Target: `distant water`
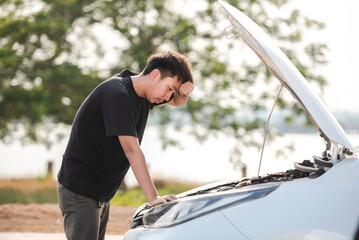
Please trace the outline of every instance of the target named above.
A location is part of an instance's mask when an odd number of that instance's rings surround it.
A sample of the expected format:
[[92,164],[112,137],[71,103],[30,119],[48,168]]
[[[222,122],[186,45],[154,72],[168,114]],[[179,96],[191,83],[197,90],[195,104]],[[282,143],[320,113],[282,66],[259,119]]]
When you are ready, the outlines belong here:
[[[229,141],[223,136],[216,139],[210,139],[202,145],[198,143],[195,139],[184,134],[176,134],[183,145],[183,149],[171,147],[164,151],[157,137],[157,133],[154,127],[148,127],[142,144],[142,148],[146,156],[150,171],[153,178],[164,178],[174,180],[190,181],[199,183],[233,179],[242,177],[240,172],[234,170],[232,165],[229,161],[229,156],[233,142]],[[56,175],[61,164],[61,159],[68,140],[64,139],[61,143],[54,145],[50,151],[47,151],[43,145],[27,145],[23,146],[19,143],[14,143],[10,145],[0,144],[0,178],[9,178],[32,177],[43,176],[46,172],[46,166],[48,161],[54,161],[54,175]],[[301,161],[305,159],[312,159],[312,155],[320,155],[325,148],[324,142],[321,139],[318,134],[299,134],[291,133],[285,135],[274,142],[267,141],[261,168],[261,174],[277,172],[292,169],[294,161]],[[253,176],[257,174],[260,155],[260,151],[246,150],[242,160],[247,166],[247,176]],[[295,144],[295,151],[284,158],[275,156],[276,150],[291,142]],[[348,134],[348,137],[354,146],[359,145],[359,134]],[[131,170],[126,178],[127,184],[132,185],[136,183]]]

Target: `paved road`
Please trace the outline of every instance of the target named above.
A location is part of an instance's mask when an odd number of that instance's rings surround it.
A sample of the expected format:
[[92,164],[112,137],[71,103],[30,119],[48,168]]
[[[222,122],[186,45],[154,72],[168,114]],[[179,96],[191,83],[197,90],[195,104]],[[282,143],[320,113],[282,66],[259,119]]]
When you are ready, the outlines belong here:
[[[66,240],[64,233],[21,233],[5,232],[0,232],[0,240]],[[106,240],[123,240],[123,235],[106,234]]]

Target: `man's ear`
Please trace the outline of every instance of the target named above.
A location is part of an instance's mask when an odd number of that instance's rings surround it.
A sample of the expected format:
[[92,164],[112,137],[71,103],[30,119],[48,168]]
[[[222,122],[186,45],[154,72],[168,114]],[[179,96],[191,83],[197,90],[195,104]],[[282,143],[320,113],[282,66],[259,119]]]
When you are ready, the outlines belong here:
[[161,71],[160,73],[159,69],[155,69],[150,73],[151,77],[151,80],[155,82],[159,81],[161,78]]

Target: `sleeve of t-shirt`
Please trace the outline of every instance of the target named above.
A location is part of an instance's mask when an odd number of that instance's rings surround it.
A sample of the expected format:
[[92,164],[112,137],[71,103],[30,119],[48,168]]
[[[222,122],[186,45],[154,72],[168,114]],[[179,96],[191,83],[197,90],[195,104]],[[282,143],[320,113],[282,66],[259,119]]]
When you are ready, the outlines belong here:
[[106,133],[107,136],[118,135],[132,136],[137,137],[136,126],[134,118],[134,110],[131,103],[129,99],[125,94],[117,93],[108,98],[104,101],[102,109],[103,109],[103,114]]

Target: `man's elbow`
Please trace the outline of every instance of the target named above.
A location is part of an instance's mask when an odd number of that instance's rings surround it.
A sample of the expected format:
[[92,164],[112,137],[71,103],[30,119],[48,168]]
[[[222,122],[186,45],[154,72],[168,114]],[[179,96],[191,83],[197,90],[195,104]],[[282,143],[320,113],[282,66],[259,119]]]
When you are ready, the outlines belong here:
[[124,149],[124,152],[127,159],[131,159],[138,151],[139,150],[135,147],[131,147]]
[[141,151],[139,146],[137,138],[130,136],[119,136],[119,140],[123,150],[127,158],[128,158],[133,155],[140,151]]

